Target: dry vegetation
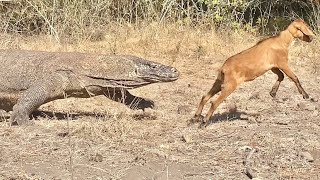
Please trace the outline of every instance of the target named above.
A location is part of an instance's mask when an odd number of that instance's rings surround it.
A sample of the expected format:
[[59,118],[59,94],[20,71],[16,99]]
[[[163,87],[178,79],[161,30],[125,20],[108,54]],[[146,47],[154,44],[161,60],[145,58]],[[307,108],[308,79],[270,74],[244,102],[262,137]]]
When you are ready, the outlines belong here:
[[[320,179],[320,83],[319,38],[310,44],[297,41],[291,46],[290,60],[289,64],[300,79],[302,85],[315,102],[303,99],[292,82],[287,77],[281,85],[276,98],[271,99],[269,92],[276,79],[275,75],[268,73],[254,81],[242,85],[219,107],[213,120],[217,120],[205,129],[199,129],[196,125],[187,127],[187,122],[193,115],[201,96],[210,88],[215,79],[216,71],[228,57],[255,44],[260,38],[244,31],[218,31],[204,23],[194,27],[174,23],[162,24],[158,22],[136,24],[114,22],[97,29],[91,30],[86,38],[75,40],[66,36],[58,39],[53,35],[40,34],[27,36],[17,33],[0,33],[0,48],[54,51],[72,51],[111,54],[131,54],[176,67],[181,73],[181,79],[171,83],[155,84],[130,91],[134,94],[154,100],[157,107],[144,111],[132,110],[123,105],[102,97],[86,99],[71,99],[58,100],[41,106],[41,114],[35,117],[35,125],[24,127],[9,127],[4,115],[0,124],[0,179],[136,179],[247,179],[246,170],[258,179]],[[308,158],[305,152],[311,153],[313,161]]]
[[[52,51],[75,51],[113,54],[133,54],[177,67],[181,72],[181,78],[175,82],[152,85],[131,91],[135,94],[152,99],[156,102],[156,109],[144,112],[131,110],[124,106],[101,97],[90,99],[69,99],[56,101],[43,106],[40,110],[53,112],[57,115],[53,117],[38,116],[33,127],[8,127],[5,121],[1,122],[0,135],[1,141],[1,163],[0,178],[5,179],[102,179],[110,178],[119,179],[246,179],[244,161],[251,148],[258,149],[251,158],[252,166],[257,176],[263,179],[319,179],[320,158],[319,125],[319,55],[317,47],[319,42],[315,41],[311,44],[296,42],[291,48],[290,64],[300,78],[305,88],[317,102],[311,102],[303,99],[298,93],[293,83],[286,79],[279,91],[276,99],[269,97],[269,91],[276,78],[273,74],[268,74],[240,87],[218,110],[217,122],[202,130],[195,126],[187,127],[187,122],[192,116],[200,97],[213,83],[217,69],[227,57],[254,44],[259,39],[244,33],[218,34],[211,30],[193,29],[180,29],[174,26],[159,27],[154,24],[138,29],[126,26],[111,26],[104,40],[97,42],[85,41],[74,44],[58,44],[49,37],[21,37],[2,34],[1,47]],[[305,151],[310,152],[315,158],[314,162],[309,162],[298,154]],[[237,113],[228,113],[229,107],[237,105]],[[70,115],[68,119],[62,115]]]

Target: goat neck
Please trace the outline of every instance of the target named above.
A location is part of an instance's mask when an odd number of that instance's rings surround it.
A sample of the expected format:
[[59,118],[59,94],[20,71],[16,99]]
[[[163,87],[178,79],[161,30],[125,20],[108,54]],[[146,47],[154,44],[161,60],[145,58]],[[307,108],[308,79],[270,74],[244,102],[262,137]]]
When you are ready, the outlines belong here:
[[282,44],[280,45],[286,48],[288,48],[290,44],[291,44],[294,39],[293,35],[290,33],[288,29],[285,30],[280,32],[280,33],[277,37],[279,44]]

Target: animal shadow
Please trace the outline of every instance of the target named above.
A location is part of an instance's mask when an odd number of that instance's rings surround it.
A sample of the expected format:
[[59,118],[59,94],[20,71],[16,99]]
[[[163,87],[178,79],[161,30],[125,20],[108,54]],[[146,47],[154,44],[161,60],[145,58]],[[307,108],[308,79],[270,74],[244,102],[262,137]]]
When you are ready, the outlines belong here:
[[140,109],[144,110],[148,108],[154,108],[154,102],[151,100],[136,96],[132,94],[127,90],[123,89],[109,89],[104,95],[108,98],[114,101],[124,104],[131,109]]
[[[248,120],[248,116],[249,114],[245,112],[239,111],[231,111],[233,112],[227,111],[229,112],[218,113],[213,116],[209,119],[209,123],[207,124],[211,124],[224,121],[228,121],[241,120]],[[244,115],[246,116],[243,116]]]
[[89,112],[71,113],[61,112],[43,111],[34,111],[30,116],[31,120],[33,117],[34,119],[43,118],[55,119],[60,120],[64,120],[69,118],[75,120],[73,119],[78,119],[80,117],[87,117],[85,116],[93,117],[106,116],[106,114],[101,114]]
[[[77,118],[86,116],[97,117],[101,116],[105,117],[108,115],[104,114],[101,114],[92,112],[68,113],[62,112],[42,111],[37,110],[32,113],[31,112],[30,118],[34,118],[36,119],[40,117],[54,119],[61,120],[69,118],[73,119],[77,119]],[[130,98],[115,99],[109,98],[111,99],[119,102],[125,105],[131,109],[133,110],[137,110],[141,109],[141,110],[145,111],[146,108],[154,108],[154,102],[151,100],[138,97],[134,96],[130,94]]]

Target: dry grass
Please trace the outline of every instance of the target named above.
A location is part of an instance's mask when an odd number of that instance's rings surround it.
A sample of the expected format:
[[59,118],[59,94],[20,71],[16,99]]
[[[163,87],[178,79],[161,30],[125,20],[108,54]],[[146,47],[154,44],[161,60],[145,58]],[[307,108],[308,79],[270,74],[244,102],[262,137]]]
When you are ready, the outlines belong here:
[[[54,51],[74,51],[113,54],[132,54],[177,67],[181,73],[181,78],[175,82],[151,85],[131,91],[133,94],[155,100],[156,108],[145,112],[131,110],[123,105],[101,97],[86,99],[68,99],[55,101],[41,107],[42,110],[64,113],[97,113],[93,115],[84,115],[61,118],[39,117],[34,126],[24,127],[8,127],[6,122],[0,122],[0,179],[176,179],[246,179],[244,161],[252,147],[258,150],[252,154],[250,167],[256,176],[262,179],[319,179],[320,160],[319,81],[319,54],[318,49],[319,39],[310,44],[298,42],[291,46],[290,63],[306,90],[317,102],[305,101],[298,93],[293,83],[287,79],[282,83],[276,98],[272,99],[268,93],[276,79],[274,75],[268,73],[254,81],[241,86],[218,108],[216,117],[219,121],[202,130],[194,126],[187,126],[187,122],[192,116],[200,98],[212,85],[216,72],[226,58],[254,44],[259,38],[243,33],[219,33],[209,30],[184,28],[175,26],[162,27],[156,24],[151,24],[140,29],[136,29],[130,26],[109,26],[102,40],[93,42],[88,39],[77,43],[66,43],[58,44],[49,37],[23,37],[1,34],[1,48],[9,48]],[[309,151],[314,157],[314,162],[309,162],[299,155],[302,151]],[[237,106],[237,113],[228,113],[230,106]]]

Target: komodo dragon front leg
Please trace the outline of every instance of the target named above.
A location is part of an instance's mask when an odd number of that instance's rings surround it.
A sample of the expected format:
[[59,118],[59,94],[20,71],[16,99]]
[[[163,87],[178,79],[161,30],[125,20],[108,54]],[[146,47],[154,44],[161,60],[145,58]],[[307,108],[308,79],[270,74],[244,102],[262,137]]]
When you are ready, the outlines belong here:
[[49,77],[38,80],[33,83],[22,95],[17,102],[13,107],[13,111],[10,120],[11,124],[14,125],[18,124],[19,125],[28,123],[29,115],[40,106],[45,103],[50,101],[64,97],[64,92],[67,87],[69,83],[68,77],[62,72],[61,74],[60,72],[55,74],[51,74]]

